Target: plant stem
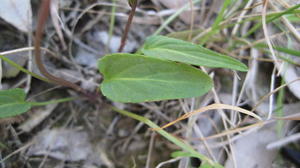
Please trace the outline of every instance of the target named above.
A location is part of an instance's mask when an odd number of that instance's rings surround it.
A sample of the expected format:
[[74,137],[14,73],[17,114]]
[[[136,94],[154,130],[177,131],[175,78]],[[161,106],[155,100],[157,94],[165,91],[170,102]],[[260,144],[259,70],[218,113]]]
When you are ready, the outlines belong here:
[[139,0],[129,0],[129,4],[131,8],[131,11],[128,18],[128,21],[127,21],[124,33],[122,37],[120,46],[118,50],[118,52],[122,52],[126,44],[127,37],[131,26],[131,24],[133,20],[134,15],[136,11],[136,8],[138,3],[137,1]]
[[86,94],[84,90],[79,86],[73,83],[68,81],[61,78],[56,77],[49,73],[46,69],[42,61],[41,54],[41,47],[42,35],[44,31],[44,27],[49,15],[50,6],[51,0],[43,0],[40,9],[39,14],[37,27],[36,31],[34,49],[35,47],[35,60],[38,67],[41,73],[48,79],[52,82],[63,86],[69,87],[84,94]]
[[51,104],[61,103],[71,101],[77,99],[73,97],[69,97],[71,98],[64,98],[56,100],[54,100],[43,102],[28,102],[30,105],[35,106],[42,106],[46,105]]

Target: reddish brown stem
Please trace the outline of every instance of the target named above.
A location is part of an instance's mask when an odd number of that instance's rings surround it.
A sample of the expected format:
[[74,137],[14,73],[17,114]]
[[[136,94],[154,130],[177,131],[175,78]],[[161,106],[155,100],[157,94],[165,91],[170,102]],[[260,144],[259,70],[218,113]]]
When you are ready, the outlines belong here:
[[34,49],[35,47],[35,60],[38,67],[41,73],[52,82],[56,84],[64,86],[69,87],[84,94],[86,94],[86,92],[79,86],[73,83],[68,81],[61,78],[56,77],[49,73],[45,67],[42,60],[41,53],[41,46],[42,36],[44,32],[44,30],[45,24],[48,18],[49,14],[51,0],[43,0],[39,11],[38,21],[36,31]]
[[127,21],[124,33],[122,37],[120,46],[118,50],[118,52],[122,52],[126,44],[127,37],[132,23],[133,19],[134,16],[136,11],[137,5],[137,3],[138,5],[137,0],[134,0],[134,2],[130,3],[131,11],[128,18],[128,21]]

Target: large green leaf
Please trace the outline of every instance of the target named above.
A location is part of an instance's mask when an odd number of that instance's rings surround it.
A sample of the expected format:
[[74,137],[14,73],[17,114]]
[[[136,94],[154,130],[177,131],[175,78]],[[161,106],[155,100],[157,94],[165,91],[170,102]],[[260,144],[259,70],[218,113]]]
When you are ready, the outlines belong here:
[[102,93],[110,99],[119,102],[140,102],[161,100],[183,98],[201,96],[210,90],[212,86],[212,81],[209,76],[194,67],[184,64],[148,57],[142,55],[124,54],[113,54],[106,56],[100,60],[98,65],[101,73],[104,75],[104,80],[101,86]]
[[13,116],[23,113],[27,111],[31,108],[31,105],[25,101],[25,93],[22,89],[16,88],[17,89],[4,90],[0,90],[0,118],[12,117]]
[[143,53],[147,56],[181,62],[194,65],[211,67],[220,68],[227,68],[235,70],[243,71],[247,71],[247,66],[235,59],[231,57],[224,55],[218,53],[195,44],[191,43],[181,40],[163,36],[150,36],[146,41],[141,51]]

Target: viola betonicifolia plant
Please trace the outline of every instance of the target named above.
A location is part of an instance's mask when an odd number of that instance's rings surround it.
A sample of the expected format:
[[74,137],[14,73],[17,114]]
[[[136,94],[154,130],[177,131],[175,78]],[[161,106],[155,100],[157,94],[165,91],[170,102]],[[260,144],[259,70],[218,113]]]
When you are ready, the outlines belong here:
[[[247,71],[247,66],[233,58],[213,51],[196,44],[170,37],[157,35],[148,37],[137,53],[132,54],[126,53],[121,53],[125,45],[130,26],[137,6],[137,0],[129,0],[129,4],[132,9],[127,22],[121,44],[119,49],[119,53],[111,54],[103,56],[98,62],[99,71],[103,76],[104,80],[100,85],[101,92],[104,96],[113,101],[127,103],[133,103],[174,99],[196,97],[201,96],[209,91],[213,86],[212,80],[207,74],[200,70],[199,66],[215,68],[227,68],[239,71]],[[40,71],[46,78],[40,77],[45,81],[71,88],[79,92],[84,96],[95,98],[96,93],[92,95],[76,84],[54,76],[47,71],[42,61],[40,48],[42,36],[45,24],[49,15],[49,8],[51,0],[44,0],[41,5],[35,37],[35,56],[36,62]],[[0,118],[11,117],[26,112],[35,104],[44,104],[24,101],[26,96],[22,89],[0,90]],[[60,101],[69,101],[70,99],[57,100]],[[0,57],[9,62],[4,56]]]
[[[82,88],[77,84],[55,76],[48,72],[42,61],[41,50],[41,43],[45,25],[48,19],[51,0],[43,0],[40,8],[34,42],[35,62],[43,77],[33,73],[27,70],[5,57],[0,55],[1,59],[6,62],[22,71],[31,75],[37,79],[70,88],[76,91],[81,95],[96,103],[95,99],[100,99],[100,93],[112,101],[127,103],[134,103],[175,99],[198,97],[203,95],[212,89],[213,85],[212,79],[204,72],[200,68],[200,66],[214,68],[226,68],[243,72],[247,71],[247,66],[233,58],[213,51],[196,44],[171,37],[158,35],[148,37],[136,53],[122,53],[138,3],[137,0],[127,0],[131,9],[124,31],[119,48],[118,53],[106,55],[98,60],[98,65],[99,71],[103,77],[103,81],[99,84],[100,92],[91,93]],[[12,117],[23,113],[27,111],[33,106],[38,106],[69,101],[74,100],[74,98],[67,98],[46,102],[34,102],[26,101],[26,95],[23,89],[19,88],[0,90],[0,118]],[[189,145],[184,143],[161,129],[157,132],[187,152],[183,156],[197,157],[203,161],[203,167],[222,167],[205,156],[198,153]],[[160,128],[149,120],[135,114],[113,108],[111,108],[120,113],[131,117],[144,123],[153,128]]]

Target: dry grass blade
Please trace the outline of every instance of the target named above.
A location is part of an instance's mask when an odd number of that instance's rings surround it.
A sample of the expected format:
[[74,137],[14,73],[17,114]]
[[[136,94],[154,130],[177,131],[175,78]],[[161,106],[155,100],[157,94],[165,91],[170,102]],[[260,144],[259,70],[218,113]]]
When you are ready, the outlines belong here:
[[199,139],[201,140],[205,140],[217,138],[232,134],[240,132],[246,130],[257,127],[260,127],[264,125],[264,122],[259,122],[248,126],[237,128],[232,129],[222,132],[221,133],[206,137],[202,138]]
[[258,106],[262,104],[264,100],[268,98],[270,96],[277,92],[281,89],[291,84],[300,80],[300,78],[298,78],[290,82],[280,86],[275,89],[267,94],[261,98],[257,104],[252,108],[251,112],[255,111]]
[[[0,55],[4,55],[4,56],[6,55],[18,53],[26,51],[33,51],[34,49],[34,47],[23,47],[25,48],[20,48],[7,51],[0,52]],[[42,50],[50,54],[54,57],[56,57],[56,54],[48,49],[46,48],[41,47],[41,51]]]
[[262,19],[263,32],[265,36],[266,42],[270,50],[271,55],[274,60],[274,63],[279,69],[280,65],[279,66],[278,61],[275,55],[275,54],[272,44],[271,39],[270,39],[267,27],[266,17],[268,2],[270,1],[266,0],[265,0],[263,4]]
[[296,134],[291,135],[287,137],[285,137],[277,141],[273,142],[269,144],[268,144],[266,148],[270,150],[274,149],[278,149],[289,144],[290,143],[298,141],[300,138],[300,133],[296,133]]
[[155,129],[153,130],[157,130],[166,128],[180,121],[188,118],[196,114],[202,113],[207,111],[210,110],[225,109],[230,110],[237,111],[244,114],[251,116],[261,121],[262,120],[259,116],[252,112],[239,107],[225,104],[213,104],[211,105],[210,105],[203,107],[199,109],[186,114],[175,120],[161,127],[162,128]]
[[284,117],[273,117],[274,119],[279,120],[287,120],[296,121],[300,120],[300,116],[288,116]]
[[[253,0],[249,0],[241,13],[238,17],[237,23],[241,22],[244,16],[245,16],[249,9],[249,7],[251,7],[252,2],[253,4]],[[236,35],[236,34],[238,31],[239,26],[240,28],[240,24],[236,24],[233,29],[232,34],[232,35]]]
[[53,24],[54,27],[60,40],[61,44],[63,48],[63,50],[66,50],[67,48],[67,46],[63,36],[63,33],[61,29],[63,28],[63,22],[59,15],[59,5],[58,1],[52,1],[50,5],[51,5],[50,8],[51,17]]
[[[291,32],[298,41],[300,41],[300,35],[299,33],[291,22],[288,20],[286,16],[282,16],[282,19],[281,19],[283,23],[287,28],[290,32],[291,30]],[[278,0],[276,1],[280,3],[284,6],[289,7],[289,5],[285,2],[282,1],[282,0]],[[276,12],[280,10],[276,7],[276,6],[271,3],[271,6]]]

